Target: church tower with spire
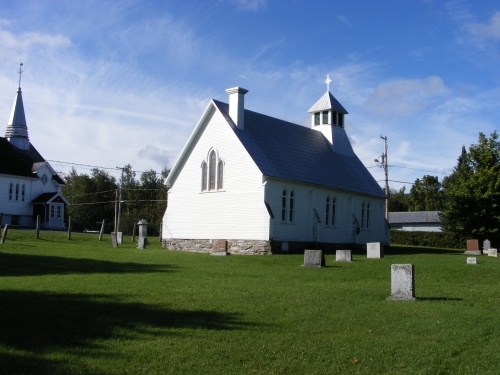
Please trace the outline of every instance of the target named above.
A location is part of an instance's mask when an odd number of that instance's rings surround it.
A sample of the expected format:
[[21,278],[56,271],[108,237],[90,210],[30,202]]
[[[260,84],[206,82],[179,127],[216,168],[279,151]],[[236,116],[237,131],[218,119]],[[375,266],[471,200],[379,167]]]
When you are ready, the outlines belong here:
[[328,141],[333,151],[348,156],[354,156],[354,152],[351,145],[344,128],[344,116],[349,113],[346,110],[329,91],[329,84],[332,82],[328,74],[325,82],[327,85],[327,92],[312,106],[308,112],[311,113],[311,128],[322,133]]
[[29,150],[30,146],[28,131],[22,98],[21,83],[21,75],[23,71],[21,69],[23,65],[21,62],[19,72],[19,84],[15,99],[7,126],[5,136],[11,144],[22,150]]

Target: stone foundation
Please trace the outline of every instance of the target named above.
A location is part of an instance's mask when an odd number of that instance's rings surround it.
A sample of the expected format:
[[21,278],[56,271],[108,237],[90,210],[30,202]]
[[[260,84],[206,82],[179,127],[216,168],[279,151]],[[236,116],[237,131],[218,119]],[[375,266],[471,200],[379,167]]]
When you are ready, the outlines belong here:
[[[227,240],[227,253],[231,254],[252,255],[265,255],[272,254],[271,243],[270,241],[262,240]],[[171,250],[193,252],[208,253],[212,253],[214,240],[198,239],[164,239],[162,243],[163,248]]]
[[[336,250],[347,249],[359,252],[366,252],[366,245],[358,244],[313,243],[311,242],[300,242],[288,241],[288,251],[282,251],[282,241],[252,240],[227,240],[227,253],[231,254],[252,255],[287,254],[303,254],[305,249],[315,250],[321,250],[325,253],[334,255]],[[163,248],[170,250],[179,251],[207,253],[212,253],[215,240],[201,239],[163,239],[162,244]]]

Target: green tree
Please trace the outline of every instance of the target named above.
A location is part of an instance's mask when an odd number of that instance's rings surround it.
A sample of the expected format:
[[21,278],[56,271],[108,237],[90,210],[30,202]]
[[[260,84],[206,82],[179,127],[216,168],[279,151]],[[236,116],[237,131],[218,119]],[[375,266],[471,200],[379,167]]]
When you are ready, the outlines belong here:
[[443,206],[443,193],[442,186],[437,176],[424,175],[422,179],[423,180],[417,179],[411,189],[408,200],[408,211],[441,211]]
[[399,190],[389,188],[389,212],[408,212],[408,194],[406,194],[406,187],[404,186]]
[[443,224],[444,229],[482,240],[488,238],[494,241],[500,241],[500,144],[496,130],[488,139],[483,133],[479,133],[478,143],[471,145],[468,152],[463,148],[457,164],[452,174],[444,179],[443,184],[444,191]]

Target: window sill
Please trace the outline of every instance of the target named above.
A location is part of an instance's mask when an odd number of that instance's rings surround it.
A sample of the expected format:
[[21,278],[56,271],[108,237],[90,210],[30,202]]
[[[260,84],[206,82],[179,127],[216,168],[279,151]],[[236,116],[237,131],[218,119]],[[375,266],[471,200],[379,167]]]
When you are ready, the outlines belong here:
[[222,189],[218,190],[206,190],[198,193],[201,194],[211,194],[215,193],[226,192],[226,190],[225,189]]

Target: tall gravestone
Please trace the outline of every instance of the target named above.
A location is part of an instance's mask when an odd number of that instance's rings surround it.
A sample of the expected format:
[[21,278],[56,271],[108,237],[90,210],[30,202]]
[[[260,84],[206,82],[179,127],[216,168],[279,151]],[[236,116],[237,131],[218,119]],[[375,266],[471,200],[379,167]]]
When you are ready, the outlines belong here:
[[139,234],[139,238],[144,238],[145,244],[148,244],[147,235],[147,230],[148,222],[143,219],[137,223],[139,229],[138,230]]
[[391,296],[386,298],[387,300],[400,301],[415,301],[414,270],[414,264],[392,264],[391,267]]
[[111,232],[111,236],[112,244],[114,248],[118,248],[117,233],[115,232]]
[[336,261],[345,262],[351,262],[352,260],[352,254],[351,250],[336,250]]
[[382,243],[378,242],[373,242],[375,243],[367,243],[367,258],[383,258],[383,248]]
[[322,250],[305,250],[304,253],[304,262],[303,267],[316,267],[320,268],[325,266],[325,258],[323,254]]
[[486,251],[490,249],[491,247],[491,243],[487,238],[484,242],[483,240],[483,251]]
[[477,255],[481,255],[481,252],[479,248],[479,241],[476,239],[470,239],[472,240],[467,240],[467,252],[466,250],[465,254]]
[[212,246],[212,251],[211,255],[218,256],[224,256],[228,255],[227,250],[227,241],[225,240],[214,240]]
[[2,231],[0,239],[0,244],[4,244],[7,234],[8,230],[8,225],[6,224]]

